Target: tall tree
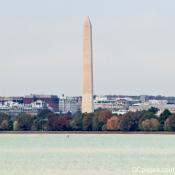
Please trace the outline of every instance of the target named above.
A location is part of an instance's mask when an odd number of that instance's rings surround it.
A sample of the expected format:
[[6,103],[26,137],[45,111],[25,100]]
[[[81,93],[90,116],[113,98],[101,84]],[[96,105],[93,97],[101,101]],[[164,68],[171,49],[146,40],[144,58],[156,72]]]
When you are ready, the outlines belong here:
[[106,129],[112,131],[118,131],[120,128],[120,124],[121,116],[113,116],[112,118],[108,119],[106,126]]
[[33,123],[34,119],[31,115],[24,113],[22,113],[17,116],[17,121],[19,130],[23,131],[27,131],[31,130],[31,127]]
[[141,118],[143,114],[143,112],[129,112],[125,114],[121,117],[120,122],[119,129],[122,131],[135,131],[139,130],[138,125]]
[[83,117],[81,112],[77,112],[73,117],[73,119],[70,123],[70,125],[71,129],[77,131],[81,131],[83,127],[82,120],[83,122]]
[[112,112],[108,110],[103,110],[99,112],[98,119],[98,124],[99,130],[105,130],[103,129],[107,127],[106,126],[108,119],[110,119],[112,116]]
[[48,119],[48,129],[51,131],[68,131],[70,129],[69,125],[72,118],[68,116],[60,116],[56,114],[51,115]]
[[93,119],[92,121],[94,115],[92,114],[94,113],[84,113],[83,116],[83,122],[82,120],[83,130],[86,131],[92,131],[92,123]]
[[139,125],[138,125],[140,130],[142,130],[142,122],[147,119],[153,119],[151,118],[158,119],[158,117],[154,114],[152,112],[146,111],[142,111],[142,113],[141,117],[139,121]]
[[164,124],[164,130],[169,131],[175,131],[175,115],[174,114],[172,115],[166,119],[165,123]]
[[160,125],[160,129],[163,130],[164,128],[164,124],[167,118],[173,114],[167,109],[165,109],[160,115],[159,119]]
[[141,125],[141,129],[144,131],[158,131],[160,128],[160,124],[158,119],[152,118],[151,119],[147,119],[143,121],[142,121]]

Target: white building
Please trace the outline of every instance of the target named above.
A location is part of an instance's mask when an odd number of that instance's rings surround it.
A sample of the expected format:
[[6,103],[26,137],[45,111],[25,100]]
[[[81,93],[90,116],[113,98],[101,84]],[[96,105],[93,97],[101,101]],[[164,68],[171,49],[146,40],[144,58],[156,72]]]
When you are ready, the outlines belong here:
[[70,113],[74,114],[79,111],[81,111],[81,98],[79,97],[64,97],[64,95],[60,98],[59,103],[59,109],[60,113],[65,113],[72,112]]
[[33,115],[37,115],[39,111],[40,111],[46,108],[49,108],[47,104],[44,102],[40,100],[38,100],[30,104],[25,105],[23,104],[11,101],[6,101],[2,103],[0,103],[0,112],[6,113],[6,114],[10,115],[15,116],[23,112],[26,113]]
[[132,102],[134,101],[130,98],[109,98],[106,96],[96,96],[94,100],[94,108],[97,109],[106,109],[111,111],[116,114],[123,114],[127,112],[130,104],[136,103],[134,102],[136,101]]
[[175,113],[175,104],[168,104],[168,101],[164,100],[148,100],[150,101],[145,101],[147,102],[133,104],[133,105],[129,107],[129,111],[133,111],[134,112],[138,111],[147,110],[151,108],[152,107],[158,108],[159,110],[158,114],[162,113],[165,109],[168,109],[170,112]]

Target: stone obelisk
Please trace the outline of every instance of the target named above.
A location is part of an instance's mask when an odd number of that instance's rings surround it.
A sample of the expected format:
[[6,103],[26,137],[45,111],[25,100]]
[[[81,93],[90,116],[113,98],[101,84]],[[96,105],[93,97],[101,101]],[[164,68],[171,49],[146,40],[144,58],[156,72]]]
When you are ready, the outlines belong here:
[[82,113],[89,113],[94,112],[93,92],[93,62],[92,37],[92,26],[89,17],[86,17],[84,23],[84,27],[83,44],[83,88],[82,105]]

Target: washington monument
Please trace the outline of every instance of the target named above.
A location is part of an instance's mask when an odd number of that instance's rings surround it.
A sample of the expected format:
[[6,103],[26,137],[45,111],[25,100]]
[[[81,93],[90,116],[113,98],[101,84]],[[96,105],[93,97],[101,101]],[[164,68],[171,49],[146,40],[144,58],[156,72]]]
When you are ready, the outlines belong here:
[[83,44],[83,87],[82,104],[82,113],[89,113],[94,112],[93,92],[93,62],[92,37],[92,26],[89,17],[86,17],[84,23],[84,27]]

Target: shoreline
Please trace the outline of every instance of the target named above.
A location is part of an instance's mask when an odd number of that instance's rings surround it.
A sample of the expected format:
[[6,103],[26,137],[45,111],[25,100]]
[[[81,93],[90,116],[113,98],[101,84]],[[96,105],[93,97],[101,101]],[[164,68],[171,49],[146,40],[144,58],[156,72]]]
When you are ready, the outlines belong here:
[[175,133],[175,132],[167,132],[163,131],[151,132],[135,131],[131,132],[133,131],[128,132],[127,130],[126,132],[120,131],[0,131],[0,135],[3,134],[100,134],[98,135],[107,134],[127,134],[132,135],[143,134],[148,135],[152,134],[163,135],[174,135]]

